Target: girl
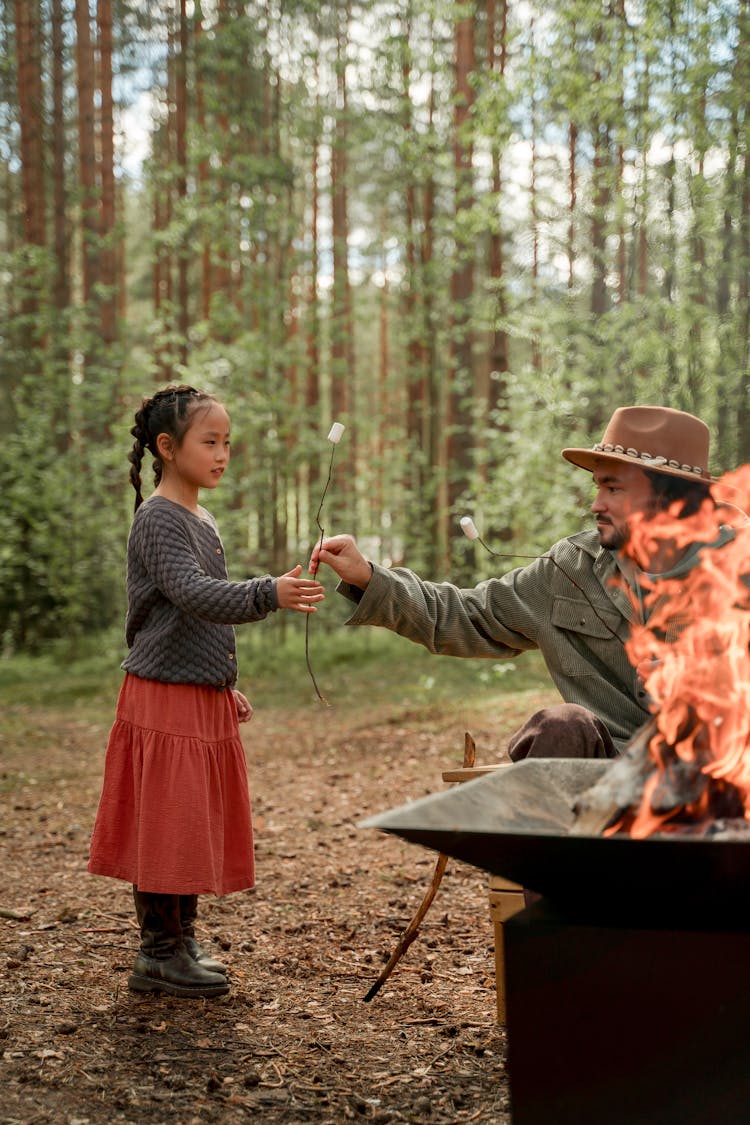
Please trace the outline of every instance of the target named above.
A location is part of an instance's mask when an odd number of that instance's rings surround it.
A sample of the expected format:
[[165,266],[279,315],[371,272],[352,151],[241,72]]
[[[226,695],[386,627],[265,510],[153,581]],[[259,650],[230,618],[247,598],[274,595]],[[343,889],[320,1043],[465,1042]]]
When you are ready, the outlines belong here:
[[[130,479],[136,492],[135,513],[128,542],[126,641],[130,650],[122,665],[126,672],[107,749],[102,793],[93,832],[88,871],[132,882],[142,942],[128,986],[138,991],[162,991],[176,996],[209,997],[229,991],[225,966],[209,957],[194,940],[198,894],[223,894],[254,886],[253,842],[246,765],[238,724],[250,720],[253,708],[236,688],[237,672],[233,623],[257,621],[280,607],[310,614],[324,595],[319,582],[300,578],[301,565],[277,579],[267,576],[240,582],[228,582],[222,543],[213,517],[197,502],[200,488],[216,489],[229,462],[230,426],[226,410],[214,397],[187,386],[169,387],[144,400],[134,419]],[[155,492],[144,502],[141,493],[141,462],[147,450],[154,456]]]

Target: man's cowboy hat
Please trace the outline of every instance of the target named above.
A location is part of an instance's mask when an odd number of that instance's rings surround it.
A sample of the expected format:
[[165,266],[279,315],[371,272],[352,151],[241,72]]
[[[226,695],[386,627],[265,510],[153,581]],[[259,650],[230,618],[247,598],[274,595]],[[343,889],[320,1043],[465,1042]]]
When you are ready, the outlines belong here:
[[705,423],[691,414],[670,408],[650,406],[619,407],[611,417],[601,441],[589,449],[565,448],[561,455],[576,466],[592,471],[602,462],[612,461],[633,464],[644,470],[656,471],[694,481],[710,482],[715,479],[708,473],[709,447],[709,430]]

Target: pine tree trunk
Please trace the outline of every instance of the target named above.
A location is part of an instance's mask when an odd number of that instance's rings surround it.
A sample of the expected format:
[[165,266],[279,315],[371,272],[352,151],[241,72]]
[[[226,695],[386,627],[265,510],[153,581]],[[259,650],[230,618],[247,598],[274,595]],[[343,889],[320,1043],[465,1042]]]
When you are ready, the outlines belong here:
[[[347,118],[347,65],[349,22],[349,4],[347,0],[337,31],[337,54],[336,77],[337,105],[331,156],[333,293],[331,317],[331,401],[333,418],[346,419],[349,426],[350,459],[354,467],[354,478],[357,470],[357,447],[354,390],[354,340],[348,255],[349,230],[348,209],[347,166],[348,127]],[[339,491],[343,498],[342,506],[356,527],[356,514],[351,498],[350,476],[343,478]]]
[[[619,138],[617,148],[617,180],[615,194],[617,200],[624,199],[623,189],[625,168],[625,148],[622,138],[626,116],[625,105],[625,91],[626,77],[624,72],[626,53],[627,20],[624,0],[617,0],[617,47],[619,82],[619,92],[618,97],[620,121],[618,128]],[[620,211],[617,234],[618,241],[617,250],[617,271],[618,277],[617,296],[619,305],[624,304],[628,296],[627,271],[627,248],[624,206]]]
[[[727,170],[723,187],[721,249],[716,282],[716,310],[721,330],[719,336],[719,350],[716,376],[719,380],[736,364],[729,331],[732,317],[732,291],[735,242],[734,207],[736,202],[738,185],[736,171],[739,142],[739,125],[737,109],[733,109],[728,130],[727,151]],[[716,451],[718,463],[722,465],[731,465],[737,461],[737,440],[733,406],[729,396],[725,393],[719,397],[716,426]],[[739,66],[734,67],[735,83]]]
[[[591,128],[593,149],[592,190],[592,212],[590,230],[592,264],[591,311],[595,318],[601,317],[607,310],[609,305],[607,283],[608,266],[606,248],[608,229],[607,215],[610,202],[610,127],[608,122],[601,117],[597,108],[593,114]],[[604,97],[603,91],[604,79],[601,70],[597,65],[594,75],[593,101],[596,106]],[[595,51],[599,54],[605,33],[604,24],[598,22],[594,34]]]
[[389,286],[388,281],[387,262],[384,254],[383,265],[383,282],[379,292],[378,370],[377,393],[374,412],[378,420],[377,436],[375,443],[375,463],[377,467],[377,477],[373,491],[374,501],[368,524],[372,526],[378,526],[386,506],[385,481],[386,466],[388,461],[388,435],[390,431],[388,403],[388,388],[390,364]]
[[55,257],[53,295],[55,308],[61,312],[67,309],[70,301],[70,255],[67,212],[68,202],[65,171],[66,141],[64,95],[64,72],[65,66],[63,24],[64,17],[62,0],[52,0],[52,135],[53,241]]
[[[540,248],[539,243],[539,207],[537,195],[537,152],[538,122],[538,101],[536,84],[533,78],[536,68],[536,27],[533,15],[530,21],[530,67],[532,78],[530,101],[531,148],[530,159],[530,207],[532,248],[531,289],[531,301],[532,309],[536,314],[538,302]],[[542,364],[540,333],[537,326],[533,324],[531,344],[531,360],[535,375],[540,372]]]
[[76,0],[75,5],[78,106],[78,128],[79,174],[81,189],[82,273],[83,300],[87,304],[93,300],[95,286],[100,278],[100,232],[96,144],[96,121],[94,97],[95,83],[95,68],[88,0]]
[[[306,333],[307,377],[305,393],[305,408],[314,450],[320,422],[319,414],[320,388],[320,304],[318,280],[319,264],[319,148],[320,144],[319,129],[319,70],[316,58],[315,73],[316,86],[315,103],[315,130],[312,140],[310,175],[311,179],[310,194],[310,229],[311,247],[307,298]],[[308,463],[307,482],[307,509],[311,515],[317,510],[320,474],[320,463],[314,452]]]
[[41,36],[39,0],[15,0],[17,60],[17,90],[21,139],[21,168],[24,238],[27,243],[40,247],[46,245],[46,211],[44,189],[44,138],[43,95],[40,52]]
[[[194,35],[196,59],[195,70],[195,106],[196,120],[201,149],[201,154],[197,162],[197,196],[202,215],[205,216],[209,205],[209,163],[204,153],[206,140],[206,126],[204,59],[204,49],[202,10],[200,3],[196,3],[194,13]],[[212,286],[211,241],[204,217],[201,223],[200,313],[203,320],[208,321],[210,314],[210,307]]]
[[[176,178],[175,193],[178,208],[183,209],[187,198],[187,177],[188,169],[187,146],[187,66],[189,42],[188,20],[185,0],[179,0],[178,41],[175,60],[175,117],[174,126],[175,138]],[[178,248],[176,265],[177,279],[176,307],[179,357],[182,364],[186,364],[188,356],[188,334],[190,322],[188,274],[189,247],[183,237]]]
[[[490,235],[488,269],[492,292],[496,295],[497,304],[495,314],[496,321],[501,322],[493,329],[487,368],[487,405],[489,421],[497,419],[495,424],[504,430],[508,427],[503,417],[507,408],[507,376],[510,368],[508,335],[504,325],[507,315],[507,306],[502,228],[498,226]],[[501,15],[498,44],[497,40],[495,0],[488,0],[487,8],[488,66],[491,73],[497,69],[501,77],[505,78],[506,60],[507,18],[507,0],[500,0]],[[492,196],[496,203],[497,221],[500,225],[502,184],[501,167],[501,153],[498,145],[493,143],[491,147],[492,175]],[[488,470],[493,468],[493,461],[488,461]]]
[[472,248],[460,233],[462,216],[473,205],[473,146],[468,134],[473,93],[469,78],[474,68],[474,19],[473,15],[457,19],[455,30],[456,79],[454,124],[455,242],[456,263],[451,276],[451,345],[449,387],[449,413],[447,430],[448,508],[443,515],[448,522],[445,531],[446,542],[460,502],[465,498],[470,486],[472,467],[472,416],[475,397],[471,309],[474,281]]
[[577,152],[578,128],[576,122],[572,121],[569,123],[568,136],[569,194],[568,205],[568,211],[569,215],[567,241],[568,277],[568,290],[572,291],[574,287],[576,254],[575,242],[576,234],[577,180]]
[[[425,378],[425,337],[422,302],[420,298],[417,197],[417,187],[408,162],[408,178],[404,189],[406,282],[403,303],[403,315],[406,337],[406,362],[404,376],[406,397],[405,412],[405,446],[407,454],[403,459],[403,480],[405,492],[411,499],[415,518],[404,521],[405,552],[408,557],[423,539],[430,499],[426,485],[431,465],[427,465],[428,433],[430,425],[430,407]],[[411,98],[412,3],[408,2],[401,24],[402,44],[401,71],[401,113],[404,149],[408,152],[413,141],[413,110]],[[427,283],[422,269],[423,286]]]
[[[740,202],[738,284],[739,370],[743,376],[739,381],[739,395],[737,417],[737,431],[739,435],[738,459],[741,464],[750,463],[750,388],[748,384],[747,374],[750,361],[750,124],[745,120]],[[747,27],[748,6],[743,2],[743,10]]]
[[97,0],[98,52],[99,57],[98,78],[100,97],[101,216],[100,223],[101,246],[100,257],[100,277],[103,289],[99,305],[100,331],[104,345],[113,343],[117,336],[116,253],[116,192],[114,162],[114,115],[112,81],[112,15],[111,0]]
[[[427,546],[427,564],[431,573],[435,573],[447,556],[446,522],[439,515],[448,507],[445,429],[445,412],[440,373],[438,366],[436,342],[436,300],[433,280],[437,189],[434,176],[431,171],[426,175],[422,198],[421,272],[423,281],[423,332],[425,341],[426,423],[428,427],[424,444],[428,451],[427,461],[431,487],[425,489],[426,497],[433,501],[424,522],[424,535]],[[434,125],[436,92],[433,78],[430,85],[428,126],[431,133]]]
[[[212,275],[213,285],[212,294],[226,302],[232,302],[232,287],[231,268],[226,231],[214,232],[215,242],[212,253],[213,266]],[[226,172],[231,160],[232,143],[229,114],[221,108],[216,115],[219,153]],[[218,0],[216,35],[226,34],[226,29],[231,26],[234,16],[227,0]],[[217,81],[219,90],[218,99],[220,105],[225,105],[228,100],[227,80],[224,72],[220,69]],[[227,334],[223,331],[219,335],[223,340]]]
[[[607,209],[609,202],[608,171],[609,145],[609,127],[603,122],[595,118],[592,130],[594,149],[593,176],[593,201],[591,227],[591,244],[593,271],[591,294],[591,311],[594,317],[601,317],[607,310],[608,306],[606,245],[607,227]],[[597,81],[601,81],[601,76],[597,74]]]

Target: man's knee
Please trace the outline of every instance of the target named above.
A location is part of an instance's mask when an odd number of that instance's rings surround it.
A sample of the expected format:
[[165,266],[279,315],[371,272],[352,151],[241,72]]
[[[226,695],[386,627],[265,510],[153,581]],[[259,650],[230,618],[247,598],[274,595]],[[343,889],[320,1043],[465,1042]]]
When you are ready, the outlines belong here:
[[512,761],[518,761],[527,757],[550,758],[608,758],[616,756],[616,750],[608,730],[603,722],[591,712],[577,704],[564,703],[542,709],[534,714],[511,738],[508,750]]

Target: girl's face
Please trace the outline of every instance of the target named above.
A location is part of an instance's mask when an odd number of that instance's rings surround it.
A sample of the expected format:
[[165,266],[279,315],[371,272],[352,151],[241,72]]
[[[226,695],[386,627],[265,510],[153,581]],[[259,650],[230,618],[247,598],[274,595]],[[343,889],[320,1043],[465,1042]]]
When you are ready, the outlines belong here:
[[224,407],[214,402],[206,409],[197,409],[179,448],[175,448],[170,467],[180,476],[185,483],[193,487],[213,489],[217,486],[228,464],[230,455],[230,424],[229,417]]

